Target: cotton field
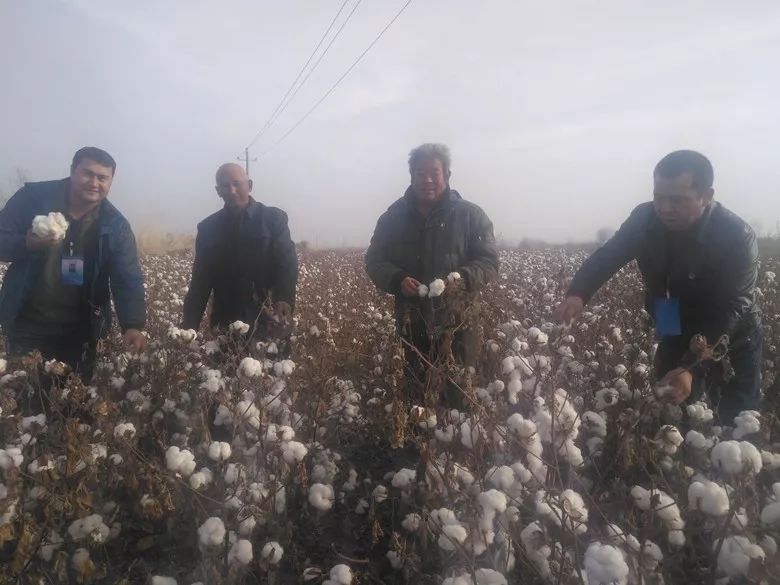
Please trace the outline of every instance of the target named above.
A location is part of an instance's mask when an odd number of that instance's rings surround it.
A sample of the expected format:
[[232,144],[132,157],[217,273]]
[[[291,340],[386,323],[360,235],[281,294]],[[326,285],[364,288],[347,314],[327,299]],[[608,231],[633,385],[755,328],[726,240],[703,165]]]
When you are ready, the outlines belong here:
[[[707,403],[678,408],[660,400],[652,383],[653,333],[643,309],[639,274],[627,268],[598,294],[580,322],[565,330],[551,322],[551,312],[585,253],[549,250],[502,253],[502,279],[484,293],[482,356],[474,373],[444,362],[430,378],[427,403],[409,403],[404,392],[402,345],[396,335],[391,300],[375,291],[364,274],[361,252],[318,252],[302,257],[295,329],[287,356],[283,340],[250,343],[242,336],[249,325],[237,323],[222,334],[178,329],[192,258],[188,254],[145,257],[150,342],[142,356],[102,347],[94,386],[83,386],[58,363],[43,363],[38,356],[0,360],[0,583],[131,583],[169,585],[252,583],[496,585],[511,584],[780,583],[780,426],[777,419],[779,397],[767,390],[763,412],[743,412],[731,426],[716,427]],[[764,261],[760,284],[766,327],[765,388],[773,387],[780,337],[777,260]],[[450,304],[456,275],[443,275],[420,292],[422,302]],[[445,407],[433,397],[446,385],[460,394],[461,410]]]

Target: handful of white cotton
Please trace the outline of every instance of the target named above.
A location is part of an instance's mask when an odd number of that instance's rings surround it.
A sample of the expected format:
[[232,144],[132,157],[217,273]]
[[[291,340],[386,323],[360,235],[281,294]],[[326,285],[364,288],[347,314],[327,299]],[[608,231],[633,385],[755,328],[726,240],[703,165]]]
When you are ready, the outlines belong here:
[[35,235],[41,238],[48,239],[53,239],[58,241],[64,239],[66,233],[68,228],[68,223],[62,213],[58,212],[52,212],[47,215],[39,215],[34,217],[32,224],[32,230]]

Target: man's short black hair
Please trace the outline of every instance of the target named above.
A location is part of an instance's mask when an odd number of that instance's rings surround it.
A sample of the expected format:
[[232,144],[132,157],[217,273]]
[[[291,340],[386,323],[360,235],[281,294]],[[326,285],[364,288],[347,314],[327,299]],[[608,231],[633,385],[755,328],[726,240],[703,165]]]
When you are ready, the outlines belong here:
[[112,169],[112,174],[115,174],[116,167],[116,163],[113,157],[107,152],[99,148],[90,146],[81,148],[75,154],[71,166],[71,173],[83,160],[91,160],[101,165]]
[[698,152],[690,150],[679,150],[666,155],[657,165],[654,171],[654,175],[668,179],[674,178],[686,173],[690,173],[693,177],[693,187],[698,190],[704,190],[712,187],[714,179],[714,173],[712,165],[706,157]]

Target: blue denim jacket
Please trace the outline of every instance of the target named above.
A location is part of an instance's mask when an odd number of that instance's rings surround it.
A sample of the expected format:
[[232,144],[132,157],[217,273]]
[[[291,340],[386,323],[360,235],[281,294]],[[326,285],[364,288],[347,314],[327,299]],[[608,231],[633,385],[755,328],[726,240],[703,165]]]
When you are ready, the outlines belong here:
[[[113,299],[119,324],[123,331],[130,328],[143,328],[146,316],[144,284],[134,236],[128,222],[110,202],[105,200],[101,203],[99,237],[96,250],[85,252],[84,280],[86,300],[90,309],[89,316],[93,339],[105,337],[111,325],[111,297]],[[38,280],[43,266],[43,254],[27,251],[25,238],[35,216],[48,213],[53,209],[58,198],[66,195],[69,190],[69,178],[55,181],[28,183],[11,198],[0,212],[0,261],[11,263],[0,289],[0,324],[6,332],[11,328]]]

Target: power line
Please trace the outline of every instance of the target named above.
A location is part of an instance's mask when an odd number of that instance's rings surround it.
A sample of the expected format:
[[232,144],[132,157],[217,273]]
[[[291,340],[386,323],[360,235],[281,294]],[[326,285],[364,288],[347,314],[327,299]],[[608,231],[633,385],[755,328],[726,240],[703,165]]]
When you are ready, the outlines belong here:
[[274,121],[280,117],[295,98],[306,82],[317,68],[348,23],[356,11],[362,0],[357,0],[356,4],[355,4],[345,20],[336,32],[320,56],[287,101],[283,108],[278,113],[275,117]]
[[271,115],[246,148],[251,147],[271,124],[274,118],[297,83],[327,37],[339,17],[350,0],[344,0],[338,11],[321,37],[305,63],[301,68],[296,77]]
[[258,156],[262,158],[280,144],[306,120],[330,95],[359,63],[365,56],[397,20],[414,0],[408,0],[375,38],[357,58],[344,73],[319,100],[315,103],[313,107],[308,111],[284,134],[273,144]]

